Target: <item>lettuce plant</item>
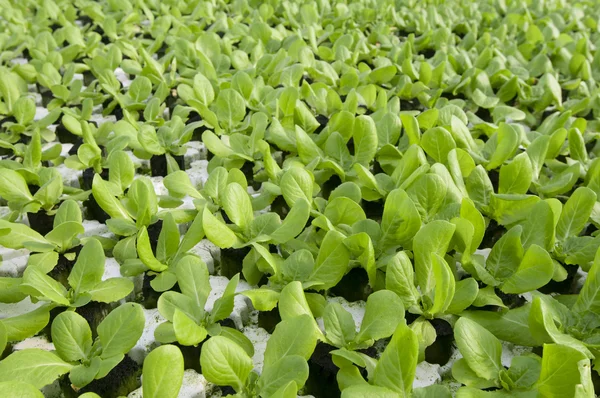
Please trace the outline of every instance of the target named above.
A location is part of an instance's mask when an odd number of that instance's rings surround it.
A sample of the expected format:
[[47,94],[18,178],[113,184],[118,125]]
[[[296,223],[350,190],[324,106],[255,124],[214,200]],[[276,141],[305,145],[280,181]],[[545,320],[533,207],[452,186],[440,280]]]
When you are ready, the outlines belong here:
[[298,390],[303,387],[308,377],[309,371],[307,362],[316,344],[316,334],[310,332],[310,325],[312,321],[306,314],[280,322],[268,341],[265,352],[263,368],[260,375],[253,371],[252,357],[238,344],[230,339],[221,336],[213,337],[204,344],[200,359],[204,376],[211,382],[217,385],[232,387],[238,395],[245,397],[283,397],[297,394]]
[[[445,387],[436,385],[413,391],[412,386],[416,371],[418,354],[418,337],[416,333],[403,322],[396,327],[391,339],[378,361],[364,354],[339,350],[333,352],[333,360],[340,369],[337,378],[343,397],[359,397],[367,395],[373,395],[387,397],[407,396],[411,393],[416,396],[425,396],[438,397],[451,396]],[[367,381],[361,374],[358,367],[367,369]]]
[[118,364],[123,360],[124,356],[136,343],[142,334],[144,326],[144,315],[140,304],[126,303],[113,310],[98,326],[96,339],[92,339],[92,332],[84,318],[71,311],[63,312],[56,317],[52,324],[52,337],[57,353],[46,351],[36,348],[15,352],[0,362],[1,376],[2,381],[9,380],[30,383],[37,388],[50,384],[61,375],[69,373],[69,378],[74,388],[82,388],[93,380],[103,378]]
[[229,282],[221,297],[217,299],[210,311],[204,309],[211,289],[209,282],[208,269],[201,259],[191,255],[187,255],[182,258],[177,265],[176,276],[181,293],[170,291],[163,293],[158,300],[158,310],[167,320],[156,329],[155,336],[161,343],[170,343],[175,341],[183,345],[197,345],[201,343],[209,336],[222,336],[227,337],[240,344],[247,349],[251,356],[253,352],[252,344],[243,334],[235,329],[220,325],[219,322],[230,316],[234,306],[235,290],[239,280],[239,276],[232,278]]
[[20,288],[23,292],[37,300],[49,302],[55,306],[80,307],[92,301],[107,303],[118,301],[128,295],[133,289],[133,284],[128,278],[118,277],[102,280],[105,261],[104,251],[100,242],[95,239],[90,239],[82,248],[68,277],[68,289],[59,282],[47,275],[56,263],[57,255],[52,259],[52,254],[37,258],[25,270]]

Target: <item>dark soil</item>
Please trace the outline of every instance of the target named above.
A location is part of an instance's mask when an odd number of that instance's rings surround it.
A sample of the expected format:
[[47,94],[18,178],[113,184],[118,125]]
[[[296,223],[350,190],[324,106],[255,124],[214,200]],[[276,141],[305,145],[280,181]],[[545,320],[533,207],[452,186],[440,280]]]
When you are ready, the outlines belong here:
[[495,292],[497,296],[501,299],[504,305],[511,309],[516,308],[523,306],[526,302],[525,298],[517,294],[510,294],[502,292],[499,288],[495,288]]
[[506,230],[503,226],[497,224],[496,220],[490,220],[489,224],[486,229],[484,235],[483,239],[480,245],[480,248],[492,248],[497,241],[503,236]]
[[247,247],[237,249],[221,249],[220,270],[220,275],[226,277],[230,279],[237,274],[240,273],[242,278],[242,266],[243,260],[250,250],[251,249]]
[[258,326],[264,329],[269,333],[273,333],[274,330],[278,323],[282,321],[279,312],[278,307],[276,307],[270,311],[260,311],[258,314]]
[[149,225],[147,228],[150,244],[154,252],[156,252],[157,245],[161,230],[162,230],[163,220],[159,220],[153,224]]
[[68,250],[65,254],[70,253],[75,253],[76,255],[75,259],[71,261],[66,258],[63,254],[59,254],[57,265],[47,274],[67,288],[69,288],[67,279],[73,267],[83,246],[79,245],[75,247]]
[[308,361],[309,369],[309,377],[305,386],[305,394],[313,395],[316,398],[327,398],[340,397],[341,393],[338,386],[336,378],[338,368],[333,362],[330,352],[337,348],[326,343],[318,342],[316,348]]
[[45,235],[50,232],[53,228],[54,219],[55,215],[49,215],[43,210],[36,213],[26,213],[29,221],[30,227],[42,235]]
[[353,268],[344,276],[338,284],[330,289],[330,291],[333,295],[340,296],[351,302],[362,300],[365,301],[368,297],[372,290],[369,285],[367,272],[362,268]]
[[442,319],[435,318],[430,321],[436,332],[437,337],[435,342],[425,350],[425,360],[432,364],[438,364],[442,366],[448,362],[452,353],[452,347],[454,339],[452,326],[446,321]]
[[576,274],[579,267],[576,265],[572,265],[562,264],[567,271],[567,278],[563,281],[559,282],[552,280],[544,286],[538,289],[541,292],[545,294],[557,293],[558,294],[575,294],[579,292],[577,292],[573,282]]
[[[151,171],[151,176],[161,176],[163,177],[167,176],[167,162],[166,155],[155,155],[150,159]],[[182,170],[185,170],[184,156],[179,156],[171,155]]]

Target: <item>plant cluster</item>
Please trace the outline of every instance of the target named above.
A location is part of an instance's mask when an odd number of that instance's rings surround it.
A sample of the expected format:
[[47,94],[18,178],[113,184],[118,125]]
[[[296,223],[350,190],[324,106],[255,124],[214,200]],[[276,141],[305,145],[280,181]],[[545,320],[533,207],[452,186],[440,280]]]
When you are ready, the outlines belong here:
[[[0,2],[0,247],[28,253],[26,268],[0,277],[0,303],[11,309],[26,301],[35,309],[0,319],[0,396],[41,397],[40,389],[56,381],[66,397],[119,397],[140,386],[144,397],[177,398],[187,369],[197,369],[223,396],[288,398],[307,393],[318,397],[496,397],[593,398],[600,389],[600,171],[599,7],[596,1],[449,0],[445,1],[387,0],[207,0],[59,0]],[[260,326],[270,333],[263,355],[232,316],[237,298],[251,302]],[[154,333],[156,344],[139,367],[127,356],[145,331],[145,306],[165,318]],[[214,273],[229,280],[221,296],[212,299],[211,268],[192,250],[204,240],[220,248]],[[436,384],[412,388],[422,363],[451,366]],[[36,335],[52,341],[54,349],[13,349],[13,345]],[[190,143],[200,143],[208,154],[204,162],[189,164]],[[87,224],[93,220],[107,226],[109,234],[88,234]],[[106,276],[108,258],[118,263],[121,276]],[[502,353],[517,345],[523,353],[506,360]],[[348,311],[354,305],[362,305],[364,317]],[[240,291],[241,279],[252,288]]]

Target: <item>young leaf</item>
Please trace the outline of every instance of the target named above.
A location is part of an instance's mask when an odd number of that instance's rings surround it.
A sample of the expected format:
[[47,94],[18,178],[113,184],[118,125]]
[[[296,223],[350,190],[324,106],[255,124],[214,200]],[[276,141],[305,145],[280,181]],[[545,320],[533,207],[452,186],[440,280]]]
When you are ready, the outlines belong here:
[[83,247],[71,272],[68,278],[68,283],[74,290],[76,295],[90,290],[96,286],[102,279],[104,273],[105,255],[101,243],[96,239],[90,239]]
[[390,342],[379,359],[374,371],[373,380],[374,384],[391,390],[402,396],[408,396],[412,390],[413,381],[415,376],[419,349],[417,335],[406,324],[401,323],[397,328],[392,337]]
[[393,334],[399,324],[404,321],[404,307],[400,298],[397,294],[387,290],[380,290],[370,295],[366,301],[365,315],[362,322],[360,330],[356,338],[358,342],[369,340],[377,340],[388,337]]
[[596,201],[596,196],[594,192],[588,188],[584,187],[578,187],[569,198],[565,204],[556,227],[556,237],[559,241],[563,241],[568,237],[578,235],[587,223],[593,207]]
[[214,216],[207,208],[204,208],[203,215],[203,229],[208,239],[213,243],[221,248],[229,248],[239,243],[240,241],[233,231],[227,227],[227,225]]
[[227,185],[223,193],[222,201],[222,205],[224,209],[231,221],[243,230],[246,230],[254,217],[250,198],[246,190],[236,183],[232,183]]
[[480,377],[487,380],[494,380],[498,378],[499,373],[503,368],[501,362],[502,347],[499,340],[487,330],[475,322],[467,318],[461,317],[456,323],[454,327],[454,332],[457,346],[471,369]]
[[86,359],[89,351],[92,345],[92,333],[90,328],[85,319],[77,313],[70,311],[66,311],[58,315],[52,323],[51,330],[52,339],[54,343],[57,352],[62,359],[72,362]]
[[176,346],[170,345],[163,345],[151,351],[145,359],[143,365],[142,389],[144,398],[177,398],[183,381],[184,369],[184,360],[180,350]]
[[534,244],[529,247],[516,271],[501,285],[501,290],[506,293],[516,294],[523,293],[534,290],[546,285],[551,279],[554,273],[554,264],[552,259],[547,251],[539,246]]
[[234,342],[225,337],[215,336],[210,339],[203,345],[200,360],[203,373],[207,380],[218,385],[233,387],[235,391],[240,392],[243,388],[249,375],[253,368],[252,360],[244,350]]
[[307,360],[313,352],[317,341],[317,335],[314,331],[313,324],[314,320],[308,315],[302,315],[284,320],[277,325],[267,344],[264,357],[264,367],[271,366],[280,359],[289,356],[297,355]]
[[62,375],[68,372],[74,366],[62,360],[56,354],[36,348],[31,348],[24,350],[15,352],[0,362],[0,382],[12,381],[28,383],[39,389],[53,382]]
[[112,311],[99,325],[97,329],[99,339],[102,345],[102,352],[101,357],[105,359],[126,353],[135,345],[142,334],[145,324],[145,316],[142,308],[139,304],[133,303],[127,303],[121,305]]
[[580,384],[580,374],[578,364],[581,361],[587,361],[586,355],[577,350],[567,346],[556,344],[545,344],[542,359],[542,367],[540,377],[537,384],[537,388],[540,394],[545,397],[552,398],[566,397],[575,396],[576,385]]
[[327,339],[338,347],[344,347],[349,343],[353,342],[356,336],[356,327],[352,315],[348,312],[338,303],[332,301],[325,309],[323,316],[323,320]]

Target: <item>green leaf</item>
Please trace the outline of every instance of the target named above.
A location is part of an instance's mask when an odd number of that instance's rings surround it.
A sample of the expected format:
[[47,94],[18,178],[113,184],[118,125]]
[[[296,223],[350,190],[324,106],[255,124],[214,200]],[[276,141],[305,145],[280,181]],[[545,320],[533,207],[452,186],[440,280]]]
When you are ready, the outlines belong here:
[[171,173],[164,177],[163,182],[164,186],[169,190],[169,193],[175,196],[183,196],[188,195],[196,199],[202,199],[202,196],[192,184],[188,174],[184,171],[179,170]]
[[506,293],[518,294],[534,290],[546,285],[552,278],[554,271],[554,264],[552,259],[547,251],[539,246],[534,244],[529,247],[516,271],[501,285],[501,290]]
[[184,371],[184,358],[180,351],[176,346],[170,345],[163,345],[151,351],[145,359],[143,364],[142,379],[142,389],[144,398],[177,398],[183,381]]
[[451,303],[455,292],[455,280],[451,270],[444,258],[436,253],[434,253],[431,258],[435,284],[433,306],[427,311],[433,315],[444,313]]
[[8,341],[8,336],[6,328],[4,325],[5,324],[0,323],[0,351],[1,349],[3,353],[5,349]]
[[52,338],[56,351],[62,359],[72,362],[87,359],[89,351],[92,345],[92,332],[87,322],[83,317],[76,313],[71,311],[67,311],[59,314],[52,323],[51,332]]
[[429,156],[439,163],[447,163],[448,154],[452,149],[456,148],[456,144],[451,134],[444,127],[435,127],[426,131],[421,138],[421,146]]
[[368,340],[377,340],[388,337],[393,334],[399,324],[404,321],[404,307],[400,298],[396,293],[386,290],[380,290],[370,295],[367,299],[364,316],[359,333],[356,337],[356,341],[360,342]]
[[505,312],[477,311],[464,311],[461,315],[470,319],[478,323],[484,327],[498,338],[515,344],[527,346],[538,346],[536,339],[532,335],[529,326],[528,317],[529,319],[530,304],[525,306],[509,310]]
[[267,344],[264,357],[264,366],[267,367],[271,366],[282,358],[289,356],[301,356],[305,361],[309,359],[313,352],[317,342],[317,335],[314,331],[313,324],[314,320],[308,315],[300,315],[295,317],[283,320],[276,326],[274,331]]
[[222,205],[224,209],[231,221],[243,230],[246,230],[249,226],[254,217],[250,198],[246,190],[236,183],[232,183],[227,185],[223,193],[222,200]]
[[443,220],[437,220],[431,222],[420,229],[416,234],[413,240],[413,248],[415,260],[416,279],[422,293],[426,293],[432,290],[435,282],[432,270],[433,269],[432,256],[436,254],[443,256],[445,255],[455,230],[455,225]]
[[457,314],[463,311],[473,304],[473,303],[477,297],[479,289],[477,282],[474,278],[467,278],[456,282],[455,292],[451,302],[447,309],[445,311],[451,314]]
[[486,268],[496,279],[503,280],[511,276],[517,269],[523,257],[523,249],[520,238],[522,228],[516,225],[507,232],[495,243],[486,261]]
[[567,397],[575,396],[575,391],[576,385],[580,384],[580,374],[578,364],[581,361],[587,361],[586,356],[579,351],[570,347],[556,344],[545,344],[542,359],[542,365],[540,377],[536,386],[541,396],[550,398]]
[[457,346],[471,369],[480,377],[487,380],[494,380],[498,378],[499,373],[503,368],[501,362],[502,347],[499,340],[491,333],[477,323],[467,318],[461,317],[456,323],[454,327],[454,333]]
[[384,207],[381,225],[382,234],[380,240],[384,246],[403,245],[410,241],[421,227],[421,219],[413,201],[411,200],[406,192],[400,189],[395,189],[389,193],[386,199]]
[[195,304],[201,309],[203,309],[211,290],[209,279],[209,273],[206,265],[203,260],[195,256],[187,255],[178,261],[176,271],[179,288],[183,294],[193,299]]
[[96,239],[90,239],[83,247],[68,278],[69,285],[74,289],[76,295],[90,290],[96,286],[102,279],[104,273],[105,255],[101,243]]
[[309,172],[299,167],[292,167],[285,171],[280,180],[280,188],[283,196],[286,202],[290,207],[294,206],[296,202],[302,199],[306,200],[309,204],[312,203],[313,191],[313,183],[314,185],[313,177]]
[[378,140],[377,131],[375,123],[371,117],[362,115],[355,118],[353,130],[354,150],[354,160],[355,162],[366,166],[373,160],[377,150],[377,144]]
[[480,389],[486,389],[491,387],[495,387],[497,381],[493,380],[487,380],[478,376],[472,368],[470,368],[468,363],[465,358],[461,358],[452,365],[452,376],[459,382],[467,386]]
[[41,235],[26,225],[19,223],[13,223],[0,219],[0,229],[10,229],[10,234],[0,234],[0,245],[12,249],[20,249],[29,244],[33,244],[41,246],[48,246],[48,250],[52,250],[53,248],[51,244]]
[[44,396],[38,389],[28,382],[12,381],[8,381],[4,382],[0,382],[0,395],[6,397],[31,398],[44,398]]
[[346,273],[349,261],[349,251],[343,243],[345,236],[339,232],[331,230],[325,235],[317,256],[314,270],[308,280],[316,282],[319,290],[326,290],[336,285]]
[[156,255],[157,259],[162,262],[166,262],[174,257],[179,247],[180,237],[178,226],[174,218],[172,213],[167,213],[163,219],[162,228],[157,242]]
[[556,236],[559,241],[563,241],[570,236],[577,236],[585,226],[591,213],[596,200],[596,195],[591,189],[584,187],[578,187],[569,198],[564,206],[556,227]]
[[500,166],[514,154],[520,142],[520,138],[519,134],[514,127],[506,123],[501,123],[497,132],[494,134],[495,140],[491,139],[485,144],[495,143],[496,144],[486,166],[486,170],[491,170]]
[[501,167],[500,172],[498,193],[503,194],[526,194],[533,179],[533,171],[531,163],[527,154],[521,153],[514,158],[510,163]]
[[233,231],[228,228],[226,224],[218,219],[205,207],[203,211],[203,228],[208,239],[213,243],[221,248],[229,248],[240,243],[240,241]]
[[122,190],[125,191],[134,180],[135,170],[131,157],[123,151],[114,151],[108,156],[109,174],[109,181]]
[[0,168],[0,196],[9,202],[11,202],[20,207],[33,200],[33,196],[29,190],[25,178],[19,173],[13,170],[6,168]]
[[252,359],[248,355],[239,345],[225,337],[219,336],[215,336],[210,339],[203,345],[201,353],[200,360],[203,375],[209,381],[217,385],[233,387],[235,391],[240,392],[243,388],[253,367]]
[[204,340],[207,335],[207,331],[203,326],[199,325],[180,310],[176,309],[173,318],[173,328],[178,342],[183,345],[188,346],[195,346]]
[[153,253],[149,238],[148,232],[145,226],[140,229],[138,233],[136,247],[138,255],[141,261],[151,270],[157,272],[162,272],[168,269],[168,266],[164,264],[157,260]]
[[244,98],[236,91],[232,89],[225,89],[220,91],[215,102],[216,110],[216,114],[221,123],[230,131],[243,119],[246,113],[246,108]]
[[414,272],[412,263],[405,252],[398,252],[390,261],[387,265],[386,272],[386,289],[393,291],[401,298],[405,308],[409,308],[418,304],[420,297],[420,295],[414,283]]
[[64,286],[37,268],[33,267],[29,267],[24,271],[23,282],[21,287],[27,289],[26,292],[30,292],[36,296],[52,301],[65,306],[69,306],[70,302],[67,298],[67,291]]
[[119,200],[113,196],[112,192],[107,183],[101,178],[99,174],[95,174],[92,183],[92,193],[99,206],[110,216],[113,218],[122,218],[127,220],[131,220],[131,218]]
[[596,314],[600,313],[600,249],[596,253],[593,264],[588,273],[586,279],[582,288],[573,307],[573,311],[583,314],[589,311]]
[[265,367],[258,381],[258,387],[260,388],[261,396],[272,396],[279,390],[290,383],[295,384],[296,391],[304,386],[309,375],[309,369],[306,360],[300,356],[285,356],[270,366]]
[[23,340],[36,334],[44,328],[49,323],[49,314],[50,308],[43,306],[30,312],[13,317],[5,318],[0,321],[6,329],[7,337],[7,341],[18,341]]
[[86,293],[89,293],[92,301],[107,303],[115,302],[124,298],[132,292],[134,288],[133,282],[130,279],[122,277],[115,277],[104,280],[97,284]]
[[418,356],[418,340],[415,332],[402,322],[397,328],[392,337],[390,342],[379,359],[374,371],[373,380],[374,384],[391,390],[402,396],[409,396],[411,391],[416,371]]
[[50,352],[35,348],[31,348],[13,353],[0,362],[0,382],[12,381],[28,383],[39,389],[53,382],[62,375],[68,372],[74,366],[62,360],[56,355]]
[[308,201],[301,199],[297,199],[282,223],[276,230],[270,233],[270,237],[273,242],[279,244],[288,242],[300,234],[303,230],[310,215],[310,205]]
[[327,340],[337,347],[344,347],[349,343],[353,342],[356,336],[356,327],[352,315],[348,312],[338,303],[334,302],[328,304],[324,312],[323,319]]
[[127,353],[137,342],[141,336],[145,325],[145,318],[143,310],[139,304],[133,303],[126,303],[121,305],[108,314],[104,320],[99,325],[97,329],[99,339],[102,345],[102,351],[101,358],[106,359],[118,355]]
[[279,299],[280,293],[276,291],[264,288],[259,289],[247,290],[240,293],[249,298],[252,302],[254,308],[259,311],[270,311],[274,309],[277,305]]

